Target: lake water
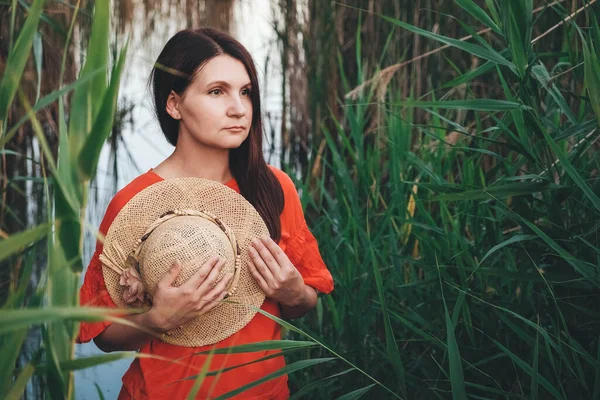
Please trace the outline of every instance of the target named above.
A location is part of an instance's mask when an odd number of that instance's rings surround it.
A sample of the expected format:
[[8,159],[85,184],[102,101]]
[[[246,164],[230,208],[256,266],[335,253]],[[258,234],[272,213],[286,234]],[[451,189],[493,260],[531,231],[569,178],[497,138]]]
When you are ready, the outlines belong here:
[[[120,189],[137,176],[158,164],[171,153],[173,149],[164,138],[158,124],[153,115],[147,81],[152,65],[168,38],[184,27],[184,23],[171,20],[161,21],[150,35],[146,36],[141,32],[142,26],[138,17],[133,28],[140,31],[133,36],[145,39],[130,44],[127,68],[123,77],[120,97],[122,105],[125,100],[135,105],[132,116],[134,123],[133,128],[127,127],[123,134],[124,146],[120,147],[117,156],[119,176],[115,188]],[[279,148],[277,131],[281,120],[281,71],[274,31],[271,26],[272,12],[271,0],[238,1],[234,7],[232,33],[253,55],[259,72],[264,112],[269,114],[269,121],[265,121],[266,125],[271,125],[275,131],[274,149]],[[99,399],[99,389],[107,400],[116,398],[121,388],[121,379],[132,360],[123,360],[75,372],[76,399]],[[94,226],[99,226],[107,205],[114,193],[114,180],[109,148],[105,146],[100,159],[97,179],[90,189],[90,199],[97,198],[91,201],[87,211],[89,222]],[[103,354],[92,342],[76,346],[76,358]],[[87,264],[93,254],[95,243],[91,234],[86,233],[84,255]],[[278,166],[279,155],[274,153],[268,163]],[[268,75],[265,77],[266,62],[269,58]]]

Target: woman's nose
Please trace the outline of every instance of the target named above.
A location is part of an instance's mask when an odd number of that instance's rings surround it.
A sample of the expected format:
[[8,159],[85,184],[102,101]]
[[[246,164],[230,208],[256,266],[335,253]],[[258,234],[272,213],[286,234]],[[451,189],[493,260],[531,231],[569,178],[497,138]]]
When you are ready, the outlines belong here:
[[244,103],[243,99],[239,96],[234,96],[232,99],[231,103],[228,110],[228,115],[231,116],[241,117],[245,116],[246,112],[246,106]]

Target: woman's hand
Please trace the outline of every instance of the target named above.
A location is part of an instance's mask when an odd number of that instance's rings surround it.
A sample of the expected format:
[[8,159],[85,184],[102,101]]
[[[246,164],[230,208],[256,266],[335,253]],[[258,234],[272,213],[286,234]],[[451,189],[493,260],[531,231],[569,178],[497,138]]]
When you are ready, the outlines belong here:
[[301,275],[280,247],[269,237],[265,237],[260,239],[254,239],[249,247],[249,251],[251,259],[249,266],[250,271],[259,286],[265,293],[267,297],[278,302],[287,307],[296,307],[306,302],[307,296],[307,288]]
[[221,279],[216,285],[218,275],[226,263],[217,257],[211,257],[188,281],[177,287],[171,286],[181,272],[181,265],[178,261],[172,265],[169,271],[159,282],[152,300],[152,307],[147,314],[147,319],[151,327],[159,331],[166,332],[178,327],[192,319],[209,311],[227,296],[226,288],[233,275],[229,274]]

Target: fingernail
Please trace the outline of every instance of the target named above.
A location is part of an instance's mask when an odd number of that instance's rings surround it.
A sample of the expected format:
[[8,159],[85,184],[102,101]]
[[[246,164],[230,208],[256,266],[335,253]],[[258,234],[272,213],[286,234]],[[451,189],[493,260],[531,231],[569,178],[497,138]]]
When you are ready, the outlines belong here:
[[224,299],[227,299],[230,295],[228,292],[224,295]]

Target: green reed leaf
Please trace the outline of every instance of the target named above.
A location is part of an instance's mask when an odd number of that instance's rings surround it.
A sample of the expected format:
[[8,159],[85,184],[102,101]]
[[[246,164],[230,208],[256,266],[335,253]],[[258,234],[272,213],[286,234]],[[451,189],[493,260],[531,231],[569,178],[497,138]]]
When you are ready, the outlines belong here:
[[337,397],[337,400],[354,400],[359,399],[365,395],[369,390],[375,386],[375,384],[371,384],[367,386],[353,391],[343,395],[339,397]]
[[197,376],[187,398],[188,400],[192,400],[196,398],[204,380],[207,375],[214,353],[215,347],[209,352],[208,356],[204,362],[202,368],[200,372]]
[[[109,354],[105,354],[75,359],[63,361],[59,363],[59,369],[62,371],[70,371],[81,370],[94,367],[105,364],[124,359],[147,358],[151,358],[153,357],[143,353],[135,352],[116,352]],[[36,374],[44,374],[49,368],[47,364],[40,364],[35,367]]]
[[44,238],[50,231],[50,223],[46,223],[11,236],[6,239],[0,241],[0,262],[10,256],[20,252],[26,247]]
[[107,72],[109,56],[108,44],[109,46],[110,14],[109,3],[101,1],[94,4],[94,15],[86,59],[79,78],[84,77],[100,68],[103,72],[97,75],[87,83],[77,88],[74,92],[71,104],[69,123],[69,140],[70,150],[73,155],[78,154],[85,139],[92,127],[93,122],[97,116],[107,88]]
[[321,388],[326,386],[326,385],[331,383],[331,380],[356,370],[353,368],[348,369],[315,381],[303,386],[297,391],[290,396],[289,400],[297,400],[301,398],[317,388]]
[[532,49],[531,39],[532,31],[532,26],[533,4],[532,0],[523,0],[517,1],[503,0],[501,6],[504,34],[515,65],[520,77],[523,78],[529,65],[529,61]]
[[4,71],[0,85],[0,138],[2,135],[2,126],[7,117],[8,111],[17,92],[25,66],[30,54],[34,39],[43,9],[44,0],[34,0],[29,10],[29,14],[24,24],[14,45],[8,55],[4,67]]
[[[596,366],[595,371],[594,380],[594,384],[593,399],[596,399],[595,400],[600,398],[600,346],[597,346],[597,351],[596,358],[598,362],[598,366]],[[598,338],[600,344],[600,334]]]
[[597,210],[600,211],[600,198],[590,187],[577,171],[571,162],[568,155],[554,140],[545,130],[542,130],[545,139],[567,173],[577,186],[582,190],[584,194],[592,203]]
[[457,4],[468,13],[480,22],[487,27],[491,28],[496,34],[503,35],[501,30],[487,13],[472,0],[454,0],[456,4]]
[[0,148],[4,147],[7,142],[16,134],[22,125],[30,120],[32,114],[34,115],[39,111],[49,106],[63,96],[74,90],[78,87],[84,84],[103,71],[100,69],[80,78],[74,82],[50,93],[38,100],[31,108],[31,113],[28,113],[21,117],[15,124],[11,126],[6,135],[0,139]]
[[239,394],[251,388],[273,379],[277,378],[281,376],[290,374],[299,370],[319,364],[335,360],[337,359],[332,357],[330,358],[318,358],[298,361],[288,365],[266,376],[220,396],[214,400],[222,400],[230,398]]
[[450,317],[444,295],[441,293],[444,306],[447,337],[447,342],[450,376],[453,399],[456,400],[466,400],[467,398],[466,389],[464,379],[464,374],[462,366],[462,360],[456,339],[454,331],[455,328]]
[[531,391],[530,400],[538,400],[539,370],[539,330],[536,330],[536,338],[534,351],[533,358],[533,363],[531,385]]
[[443,85],[443,88],[451,88],[460,85],[468,83],[485,74],[495,69],[496,64],[490,61],[488,61],[483,64],[472,70],[465,73],[458,77],[451,80]]
[[597,54],[593,42],[588,45],[582,36],[582,43],[584,58],[584,79],[589,99],[598,122],[600,125],[600,59]]
[[[282,340],[270,340],[253,343],[214,349],[214,354],[234,354],[252,352],[256,352],[272,350],[284,350],[315,347],[319,345],[317,343],[308,341]],[[195,353],[193,353],[198,355],[211,353],[213,350],[204,351]]]
[[562,112],[569,120],[573,124],[577,124],[577,119],[571,110],[559,89],[557,88],[555,84],[551,82],[551,78],[545,66],[540,62],[532,67],[532,74],[548,92],[552,98],[556,103]]
[[105,398],[102,392],[102,390],[100,386],[99,386],[97,382],[94,382],[94,386],[98,395],[99,400],[105,400]]
[[516,102],[500,100],[484,99],[472,99],[470,100],[459,100],[437,101],[414,101],[410,100],[398,102],[394,102],[393,105],[410,108],[435,108],[451,110],[470,110],[477,111],[500,112],[527,109],[524,105]]
[[78,158],[78,165],[83,179],[90,180],[95,174],[101,150],[106,140],[111,133],[114,119],[117,108],[117,103],[121,77],[123,67],[125,63],[127,48],[127,44],[121,51],[116,65],[112,72],[110,85],[104,96],[100,110],[91,130],[84,143]]
[[484,256],[479,263],[480,265],[492,254],[505,247],[510,245],[514,243],[518,243],[535,239],[538,237],[534,235],[515,235],[491,248]]
[[[398,382],[402,396],[407,396],[407,392],[405,380],[405,374],[400,353],[391,323],[385,295],[385,290],[379,265],[376,259],[373,247],[369,246],[369,250],[371,255],[370,263],[371,262],[373,273],[375,278],[376,288],[381,308],[384,325],[386,346],[388,355],[396,372],[399,382]],[[370,244],[370,238],[367,238]]]
[[506,66],[513,71],[517,71],[514,64],[502,56],[499,52],[482,47],[482,46],[433,33],[396,19],[391,17],[380,15],[381,18],[412,32],[427,38],[432,39],[464,51],[486,60],[491,61],[497,64]]
[[35,368],[31,362],[26,364],[19,374],[13,386],[10,391],[6,395],[5,400],[20,400],[30,379],[35,371]]
[[[503,352],[514,362],[514,364],[532,378],[533,371],[532,367],[529,365],[516,354],[496,340],[490,337],[490,340]],[[563,398],[560,394],[559,390],[553,385],[545,378],[539,374],[538,378],[540,385],[546,389],[554,398],[559,399]]]
[[125,319],[115,317],[115,315],[121,315],[125,313],[131,313],[133,310],[79,307],[45,307],[43,308],[34,308],[10,310],[0,310],[0,333],[12,332],[23,328],[41,324],[66,320],[81,321],[87,321],[91,322],[108,320],[132,326],[134,325]]
[[494,185],[486,188],[469,190],[462,192],[453,193],[449,194],[445,194],[432,198],[431,201],[469,201],[487,199],[503,199],[508,197],[526,195],[553,190],[561,189],[561,186],[548,183],[549,182],[516,182],[500,185]]

